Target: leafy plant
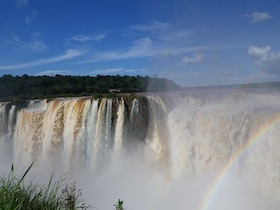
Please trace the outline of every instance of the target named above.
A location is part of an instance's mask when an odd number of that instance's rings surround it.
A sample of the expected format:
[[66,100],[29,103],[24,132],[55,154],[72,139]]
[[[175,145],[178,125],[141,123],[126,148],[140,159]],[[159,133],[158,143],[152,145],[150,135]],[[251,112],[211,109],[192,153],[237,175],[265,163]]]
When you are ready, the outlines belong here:
[[123,205],[123,201],[119,199],[115,205],[114,203],[115,209],[116,210],[124,210]]
[[70,184],[70,187],[67,183],[65,186],[62,190],[61,195],[62,202],[62,206],[66,209],[72,210],[77,209],[87,209],[88,207],[80,198],[82,195],[81,189],[76,190],[76,184],[75,182]]

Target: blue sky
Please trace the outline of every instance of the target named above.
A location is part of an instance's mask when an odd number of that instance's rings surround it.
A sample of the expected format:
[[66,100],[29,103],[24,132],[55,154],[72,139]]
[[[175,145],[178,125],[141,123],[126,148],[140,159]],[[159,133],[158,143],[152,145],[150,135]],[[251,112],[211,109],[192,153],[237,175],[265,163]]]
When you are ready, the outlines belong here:
[[274,81],[280,81],[280,0],[274,0],[171,0],[42,0],[0,0],[0,76],[5,74],[20,75],[24,74],[33,75],[86,75],[95,76],[99,74],[106,75],[143,75],[163,77],[170,79],[183,86],[194,86],[224,84],[234,84],[251,82]]

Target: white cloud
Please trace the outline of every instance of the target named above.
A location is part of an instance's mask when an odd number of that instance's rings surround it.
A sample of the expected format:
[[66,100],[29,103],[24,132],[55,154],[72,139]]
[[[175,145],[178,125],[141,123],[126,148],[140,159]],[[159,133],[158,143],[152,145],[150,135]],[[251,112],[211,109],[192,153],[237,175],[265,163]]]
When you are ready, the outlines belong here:
[[73,41],[75,41],[83,43],[91,41],[96,41],[98,42],[107,37],[106,36],[105,34],[90,35],[81,34],[77,35],[71,36],[71,38],[65,40],[68,42]]
[[185,52],[190,52],[199,50],[206,49],[205,47],[197,46],[193,47],[179,46],[178,47],[174,46],[167,47],[157,42],[156,44],[151,38],[147,37],[135,41],[129,49],[125,51],[109,51],[105,52],[97,53],[93,56],[91,60],[85,62],[90,62],[109,61],[125,59],[139,58],[156,57],[165,57],[170,55],[173,56],[184,53]]
[[196,54],[192,57],[186,56],[182,58],[182,60],[183,64],[187,65],[188,64],[198,63],[202,62],[205,58],[204,54],[198,53]]
[[29,0],[17,0],[17,4],[20,6],[27,6],[29,4]]
[[115,74],[113,75],[118,74],[126,74],[135,73],[140,74],[141,72],[145,72],[148,70],[146,69],[133,69],[117,68],[109,68],[107,69],[101,69],[95,70],[90,72],[90,74],[95,74],[93,75],[99,74],[106,75]]
[[34,33],[30,41],[28,42],[20,40],[18,37],[12,37],[11,39],[7,40],[6,41],[17,48],[20,49],[35,51],[43,51],[47,49],[47,47],[44,43],[44,42],[40,40],[41,35],[39,34],[41,33]]
[[45,71],[39,72],[38,73],[34,75],[38,76],[42,76],[44,75],[49,76],[53,76],[57,74],[62,75],[71,75],[73,72],[69,70],[49,70]]
[[131,32],[136,31],[142,31],[152,33],[154,33],[159,34],[157,33],[162,32],[168,30],[170,27],[171,26],[167,23],[162,23],[157,21],[153,21],[153,22],[149,24],[137,25],[133,25],[129,27],[129,31]]
[[253,23],[262,22],[268,20],[272,18],[271,15],[265,12],[255,12],[249,15],[246,16],[249,17]]
[[267,46],[261,47],[250,46],[248,50],[248,54],[253,57],[256,61],[256,64],[258,64],[260,68],[260,72],[258,73],[257,77],[253,78],[256,80],[261,79],[263,79],[263,81],[270,80],[279,80],[280,76],[280,52],[276,52],[272,50],[271,46]]
[[271,46],[260,47],[250,46],[248,49],[248,54],[258,60],[257,61],[257,62],[263,64],[275,64],[280,62],[280,52],[276,52],[272,51],[272,50]]
[[159,21],[154,21],[149,24],[137,25],[130,26],[128,29],[129,34],[133,34],[138,35],[142,33],[146,36],[149,36],[155,38],[153,39],[157,39],[165,41],[174,41],[179,42],[183,40],[186,41],[186,38],[190,36],[192,33],[192,31],[187,29],[179,29],[167,23],[157,22]]
[[92,62],[103,61],[112,60],[116,60],[132,58],[136,58],[147,57],[155,55],[154,49],[152,49],[153,42],[152,41],[150,38],[145,38],[135,41],[131,48],[129,50],[122,52],[115,51],[111,52],[99,53],[95,55],[91,61]]
[[134,54],[133,53],[137,56],[139,55],[141,57],[144,55],[149,54],[149,52],[153,51],[151,50],[153,43],[153,42],[148,36],[147,38],[143,38],[134,42],[134,44],[131,49],[130,52],[130,53]]
[[271,46],[260,47],[250,46],[248,50],[249,55],[256,57],[263,57],[268,54],[269,51],[271,51]]
[[38,14],[36,10],[33,10],[31,15],[26,15],[25,17],[25,21],[27,25],[29,25],[34,21],[37,19],[37,14]]
[[[187,52],[194,52],[200,50],[204,50],[208,47],[200,46],[190,46],[190,40],[188,39],[191,34],[190,30],[183,29],[181,28],[179,29],[167,23],[157,22],[159,21],[154,21],[148,24],[135,25],[128,27],[125,36],[130,36],[129,40],[134,37],[138,37],[127,47],[122,50],[109,51],[101,52],[95,52],[91,59],[84,62],[85,63],[105,61],[111,61],[123,59],[144,58],[151,58],[172,57],[180,55]],[[77,38],[80,38],[84,41],[83,36]]]
[[92,74],[112,74],[119,73],[125,70],[123,69],[125,68],[111,68],[107,69],[100,69],[93,71],[89,72]]
[[0,66],[0,70],[5,70],[16,69],[32,67],[37,66],[49,64],[59,62],[64,60],[68,60],[79,56],[83,54],[83,52],[81,51],[76,50],[72,49],[70,49],[66,51],[65,54],[55,57],[51,58],[43,59],[31,62],[19,64],[12,65],[6,66]]

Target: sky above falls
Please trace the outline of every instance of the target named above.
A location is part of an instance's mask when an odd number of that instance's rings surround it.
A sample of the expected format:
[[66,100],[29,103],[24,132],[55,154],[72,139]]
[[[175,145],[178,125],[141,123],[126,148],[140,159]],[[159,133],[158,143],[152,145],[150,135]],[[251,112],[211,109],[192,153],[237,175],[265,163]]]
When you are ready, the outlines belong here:
[[183,86],[198,86],[224,84],[233,84],[253,82],[278,81],[280,77],[280,0],[149,0],[0,0],[0,76],[5,74],[18,75],[53,75],[57,74],[66,75],[129,75],[154,76],[168,78]]

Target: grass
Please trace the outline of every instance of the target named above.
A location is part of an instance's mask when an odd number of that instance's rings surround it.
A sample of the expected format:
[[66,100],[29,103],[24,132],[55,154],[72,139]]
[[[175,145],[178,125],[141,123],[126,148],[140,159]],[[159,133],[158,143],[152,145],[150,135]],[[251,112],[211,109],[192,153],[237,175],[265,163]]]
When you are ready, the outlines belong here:
[[58,181],[54,182],[52,175],[49,181],[48,185],[44,186],[39,185],[32,180],[25,183],[25,178],[28,173],[35,162],[32,163],[21,177],[17,177],[14,173],[14,169],[13,164],[8,175],[4,176],[0,176],[0,209],[3,210],[66,210],[87,209],[90,207],[85,204],[81,198],[82,195],[81,190],[76,188],[76,183],[66,184],[62,184],[66,179],[62,178]]

